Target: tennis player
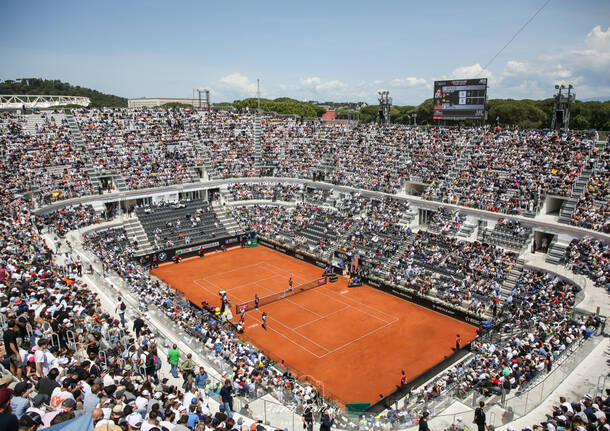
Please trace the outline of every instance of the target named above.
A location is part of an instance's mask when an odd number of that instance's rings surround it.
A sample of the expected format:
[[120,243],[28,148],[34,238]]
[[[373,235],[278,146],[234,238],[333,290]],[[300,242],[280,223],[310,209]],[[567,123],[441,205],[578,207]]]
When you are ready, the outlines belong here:
[[289,279],[289,289],[287,290],[292,291],[293,287],[293,281],[291,277]]
[[255,308],[258,309],[259,305],[259,301],[260,301],[259,297],[257,293],[255,293],[255,296],[254,300],[255,304]]
[[266,325],[267,315],[264,311],[262,314],[262,328],[266,330]]

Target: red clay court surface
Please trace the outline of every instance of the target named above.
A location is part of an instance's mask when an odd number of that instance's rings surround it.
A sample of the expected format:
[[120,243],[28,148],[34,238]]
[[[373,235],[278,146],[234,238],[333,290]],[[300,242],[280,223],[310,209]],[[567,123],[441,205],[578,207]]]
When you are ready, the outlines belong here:
[[[338,283],[329,283],[247,312],[243,337],[251,342],[276,361],[284,360],[290,370],[298,376],[309,376],[324,383],[324,394],[342,402],[376,402],[381,394],[387,395],[395,390],[400,381],[401,370],[405,370],[410,381],[444,359],[454,351],[456,333],[460,333],[464,346],[476,337],[475,327],[367,286],[348,289],[346,279],[339,277]],[[236,304],[252,300],[256,292],[261,297],[288,289],[289,276],[294,280],[294,286],[319,278],[322,273],[322,269],[263,246],[252,248],[235,248],[228,251],[187,259],[178,264],[167,263],[152,271],[153,274],[184,293],[192,302],[199,304],[204,300],[213,305],[219,305],[219,290],[226,290],[234,314]],[[268,314],[267,331],[260,326],[262,310]]]

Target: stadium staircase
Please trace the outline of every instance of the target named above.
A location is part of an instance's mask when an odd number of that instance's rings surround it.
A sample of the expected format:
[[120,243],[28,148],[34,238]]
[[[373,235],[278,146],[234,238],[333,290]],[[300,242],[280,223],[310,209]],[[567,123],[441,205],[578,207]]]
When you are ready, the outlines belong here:
[[225,185],[224,185],[220,187],[219,191],[223,201],[228,204],[235,202],[235,198],[234,198],[232,193],[229,191],[227,186]]
[[127,191],[128,189],[125,179],[121,174],[116,173],[113,177],[113,180],[117,187],[119,191]]
[[221,223],[226,231],[231,235],[236,235],[244,233],[237,222],[231,214],[226,211],[225,207],[221,206],[217,201],[212,204],[212,209],[220,223]]
[[446,181],[450,182],[456,179],[461,171],[466,168],[466,166],[471,159],[471,157],[474,151],[475,144],[470,140],[464,147],[464,148],[455,164],[453,165],[446,178]]
[[523,273],[524,264],[525,262],[523,258],[518,258],[514,265],[511,268],[502,285],[501,301],[505,300],[511,293],[513,288],[516,287],[518,281]]
[[263,160],[262,137],[262,122],[261,115],[259,114],[255,115],[254,127],[254,145],[255,161],[254,166],[257,171],[260,172],[263,165]]
[[[195,148],[203,161],[202,165],[190,167],[189,171],[193,182],[206,181],[211,172],[213,172],[213,168],[211,163],[208,159],[204,157],[205,153],[204,149],[204,145],[201,140],[197,136],[194,131],[188,129],[188,133]],[[202,169],[202,176],[200,177],[197,171],[197,167]],[[212,175],[208,179],[217,179],[221,177],[217,175],[216,176]]]
[[403,212],[400,219],[399,220],[398,224],[405,226],[407,226],[411,225],[416,218],[417,216],[417,212],[409,208],[408,210]]
[[[438,182],[438,188],[439,190],[443,189],[443,184],[450,184],[454,182],[458,177],[461,171],[464,170],[467,164],[471,159],[471,157],[474,151],[474,143],[471,141],[467,141],[469,142],[465,145],[458,158],[447,173],[439,178],[436,182]],[[441,201],[441,198],[434,193],[433,194],[432,199],[436,201]]]
[[389,272],[391,268],[398,266],[399,259],[405,251],[409,245],[413,243],[416,237],[416,234],[411,234],[406,240],[402,242],[400,246],[396,251],[390,258],[385,261],[382,268],[384,273]]
[[[329,231],[324,221],[321,217],[316,217],[313,221],[298,231],[294,232],[299,236],[305,238],[309,247],[313,251],[321,243],[325,243],[328,250],[333,250],[339,236],[336,231]],[[327,253],[326,251],[323,255]]]
[[566,250],[569,245],[570,244],[560,243],[555,240],[553,240],[550,245],[547,254],[545,261],[549,263],[558,265],[563,263],[564,258]]
[[128,238],[133,241],[134,237],[137,243],[137,247],[136,254],[141,255],[148,254],[154,252],[153,246],[150,242],[142,225],[137,217],[128,219],[123,222],[123,226],[127,234]]
[[473,234],[477,226],[473,224],[464,223],[466,224],[463,224],[460,230],[458,231],[457,236],[465,239],[469,239]]
[[88,155],[89,154],[86,147],[84,138],[77,124],[76,120],[72,114],[67,114],[66,117],[71,133],[74,138],[75,144],[85,159],[85,169],[90,179],[93,189],[101,193],[102,189],[102,184],[100,180],[101,175],[97,172],[96,172]]
[[579,200],[583,195],[588,182],[593,172],[593,169],[584,169],[575,182],[571,198],[567,199],[563,204],[560,211],[558,222],[566,224],[570,224],[574,212]]

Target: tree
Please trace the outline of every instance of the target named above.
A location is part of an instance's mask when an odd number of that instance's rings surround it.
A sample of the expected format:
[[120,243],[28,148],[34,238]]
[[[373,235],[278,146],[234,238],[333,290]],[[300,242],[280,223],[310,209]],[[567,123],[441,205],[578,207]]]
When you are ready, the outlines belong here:
[[586,117],[582,114],[578,114],[570,120],[570,124],[569,125],[571,130],[589,130],[590,128],[590,124]]
[[44,80],[40,78],[22,78],[14,81],[8,80],[0,82],[0,94],[44,95],[56,95],[79,96],[88,97],[91,102],[90,106],[95,107],[127,107],[127,99],[120,97],[103,93],[87,88],[76,86],[56,80]]

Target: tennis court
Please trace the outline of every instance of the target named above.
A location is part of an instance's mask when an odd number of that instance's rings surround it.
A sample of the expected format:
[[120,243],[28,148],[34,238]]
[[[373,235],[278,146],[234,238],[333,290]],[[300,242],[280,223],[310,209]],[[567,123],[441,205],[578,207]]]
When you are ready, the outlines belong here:
[[[367,286],[348,289],[346,279],[340,277],[338,282],[326,284],[301,292],[298,285],[319,280],[322,269],[263,246],[254,248],[240,248],[185,260],[178,265],[168,263],[151,272],[185,294],[191,301],[198,304],[204,301],[217,306],[220,302],[218,291],[226,290],[235,315],[235,305],[253,300],[255,293],[261,298],[284,291],[289,287],[288,281],[291,277],[296,294],[247,311],[243,338],[247,339],[275,360],[284,360],[292,372],[300,376],[307,375],[324,383],[324,393],[342,402],[375,402],[381,394],[387,395],[395,389],[400,379],[400,372],[404,368],[410,381],[452,353],[456,332],[460,334],[465,345],[477,335],[475,327],[429,310]],[[263,311],[268,315],[266,329],[261,327],[261,316]]]

